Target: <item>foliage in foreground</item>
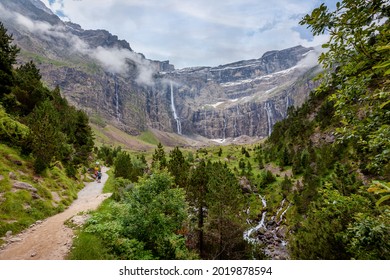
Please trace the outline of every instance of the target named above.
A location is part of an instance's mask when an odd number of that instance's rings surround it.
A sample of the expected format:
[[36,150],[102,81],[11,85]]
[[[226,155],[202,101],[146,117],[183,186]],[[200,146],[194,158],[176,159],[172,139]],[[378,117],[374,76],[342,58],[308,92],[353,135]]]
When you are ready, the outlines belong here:
[[13,39],[1,23],[0,24],[0,142],[20,148],[25,155],[31,155],[34,159],[34,170],[40,175],[46,168],[51,167],[55,161],[61,161],[65,166],[69,176],[75,176],[77,167],[82,164],[86,164],[93,147],[92,131],[88,124],[89,120],[86,114],[72,106],[61,95],[58,87],[51,91],[43,85],[39,70],[32,61],[14,68],[19,50],[16,46],[12,44]]
[[289,109],[289,118],[275,125],[274,131],[264,147],[265,157],[269,160],[291,164],[294,177],[302,178],[289,188],[287,192],[294,206],[290,213],[290,250],[292,258],[301,259],[390,259],[390,233],[389,204],[386,196],[377,196],[386,193],[386,187],[390,178],[390,120],[389,61],[390,53],[389,6],[388,1],[356,1],[346,0],[337,4],[336,11],[330,12],[324,4],[302,19],[302,24],[309,24],[315,36],[329,31],[330,41],[323,46],[330,49],[320,56],[320,61],[327,71],[322,75],[323,84],[311,94],[310,100],[299,109]]
[[[143,178],[122,196],[118,196],[118,201],[112,200],[105,202],[105,209],[94,214],[85,227],[79,238],[87,240],[86,242],[92,238],[98,238],[99,242],[105,249],[107,257],[118,259],[192,259],[197,256],[193,254],[185,247],[185,239],[179,232],[185,225],[188,215],[188,208],[183,189],[172,188],[173,180],[171,176],[165,172],[157,172],[148,178]],[[131,181],[122,180],[122,189]],[[86,258],[99,258],[99,255],[91,254]],[[74,253],[73,257],[77,258],[79,254]],[[82,245],[88,247],[88,242]]]
[[[33,62],[15,66],[19,48],[12,44],[13,38],[0,22],[0,237],[11,231],[14,235],[38,220],[43,219],[64,210],[77,196],[77,191],[84,185],[77,180],[79,167],[87,163],[93,147],[92,131],[88,124],[88,119],[85,113],[68,104],[66,100],[61,96],[59,88],[50,91],[42,82],[40,72]],[[14,184],[21,183],[28,188],[17,189]]]

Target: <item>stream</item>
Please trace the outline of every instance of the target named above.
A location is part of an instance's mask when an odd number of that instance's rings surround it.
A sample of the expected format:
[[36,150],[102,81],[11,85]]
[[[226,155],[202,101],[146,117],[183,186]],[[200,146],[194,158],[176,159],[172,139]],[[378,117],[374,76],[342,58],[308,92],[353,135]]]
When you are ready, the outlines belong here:
[[[260,221],[258,221],[256,225],[250,228],[243,233],[243,237],[248,243],[255,244],[264,245],[264,254],[269,258],[275,260],[280,259],[284,260],[289,259],[289,257],[286,238],[287,228],[283,223],[284,217],[286,213],[290,207],[289,203],[286,207],[286,201],[284,198],[281,202],[278,209],[275,214],[269,218],[267,216],[267,203],[265,197],[259,195],[260,200],[261,199],[263,208],[262,208]],[[247,223],[252,225],[255,221],[248,219]],[[250,209],[247,209],[247,213],[249,216]]]

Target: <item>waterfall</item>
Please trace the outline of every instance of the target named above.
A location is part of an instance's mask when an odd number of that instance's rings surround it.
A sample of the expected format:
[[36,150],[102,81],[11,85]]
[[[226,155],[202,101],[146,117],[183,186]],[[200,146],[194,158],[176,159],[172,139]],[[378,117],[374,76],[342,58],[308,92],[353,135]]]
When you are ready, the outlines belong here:
[[244,232],[243,236],[244,240],[248,241],[248,242],[253,244],[258,242],[256,238],[251,237],[252,233],[256,233],[260,228],[262,228],[266,229],[265,224],[265,220],[267,211],[266,213],[266,211],[262,213],[262,217],[259,223],[259,224],[252,228],[251,228]]
[[[270,218],[269,222],[266,222],[267,208],[267,203],[266,198],[259,195],[263,207],[262,212],[262,216],[260,222],[255,226],[250,228],[243,233],[243,237],[248,243],[253,244],[264,244],[264,254],[273,259],[288,259],[289,257],[287,247],[287,241],[285,240],[285,236],[280,233],[282,225],[280,225],[283,219],[283,217],[290,207],[290,205],[284,207],[286,203],[286,199],[282,200],[278,209],[275,215]],[[280,216],[278,221],[276,221],[278,215],[285,207],[285,209]],[[247,215],[249,215],[250,210],[249,207],[246,211]],[[247,223],[250,224],[251,220],[247,218]]]
[[[265,211],[262,213],[262,217],[260,221],[256,226],[251,228],[244,232],[243,236],[244,240],[246,240],[250,243],[254,243],[258,242],[256,238],[253,238],[251,237],[252,233],[256,233],[259,229],[263,228],[266,229],[265,222],[267,211]],[[259,196],[260,200],[261,199],[264,210],[267,206],[267,204],[265,198],[260,195]]]
[[171,102],[171,106],[173,113],[174,119],[176,120],[177,128],[177,133],[180,135],[182,135],[182,132],[180,119],[177,114],[176,111],[174,102],[174,98],[173,85],[171,80],[170,85]]
[[263,198],[260,194],[259,196],[262,201],[263,207],[266,208],[267,206],[266,200],[264,196]]
[[290,106],[290,97],[288,96],[286,96],[286,113],[287,111],[287,110]]
[[265,108],[267,115],[268,131],[268,136],[270,136],[272,132],[272,121],[274,118],[271,106],[269,102],[266,102],[265,104]]
[[290,205],[288,205],[288,207],[284,210],[280,216],[279,223],[282,222],[283,217],[290,207]]
[[272,218],[274,218],[277,217],[280,212],[283,208],[285,201],[285,199],[283,199],[280,206],[275,215],[276,216]]
[[286,104],[285,117],[284,115],[285,119],[288,115],[288,108],[292,105],[290,99],[290,97],[288,96],[286,96]]

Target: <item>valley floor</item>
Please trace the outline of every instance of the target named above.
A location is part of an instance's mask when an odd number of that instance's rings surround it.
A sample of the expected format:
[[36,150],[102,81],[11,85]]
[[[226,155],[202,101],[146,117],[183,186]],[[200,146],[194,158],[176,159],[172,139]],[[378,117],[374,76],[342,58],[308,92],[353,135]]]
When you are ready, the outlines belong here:
[[78,199],[67,209],[63,212],[49,218],[41,222],[36,223],[28,229],[16,236],[11,236],[6,239],[7,243],[0,251],[0,260],[60,260],[65,259],[72,245],[73,236],[73,230],[65,225],[64,223],[70,219],[72,223],[77,224],[79,220],[84,216],[76,216],[82,213],[96,209],[103,200],[110,196],[110,194],[102,194],[103,187],[108,178],[106,173],[107,169],[103,168],[103,174],[101,183],[93,182],[88,183],[85,188],[78,193]]

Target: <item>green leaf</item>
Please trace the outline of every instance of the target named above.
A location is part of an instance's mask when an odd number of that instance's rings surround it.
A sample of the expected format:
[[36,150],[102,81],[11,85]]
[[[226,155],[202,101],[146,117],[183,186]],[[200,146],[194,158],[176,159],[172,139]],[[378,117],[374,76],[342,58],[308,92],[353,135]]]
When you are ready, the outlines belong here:
[[387,46],[380,46],[375,49],[378,51],[390,50],[390,45],[385,45]]
[[383,62],[374,66],[373,69],[383,68],[385,67],[389,67],[390,65],[390,61],[386,61],[384,62]]
[[[390,104],[390,100],[389,100],[385,102],[380,105],[380,109],[382,109],[389,104]],[[388,74],[390,74],[390,70],[390,69],[386,72],[389,72]]]
[[378,205],[379,207],[379,205],[387,200],[390,200],[390,195],[386,195],[382,197],[376,202],[377,207]]

